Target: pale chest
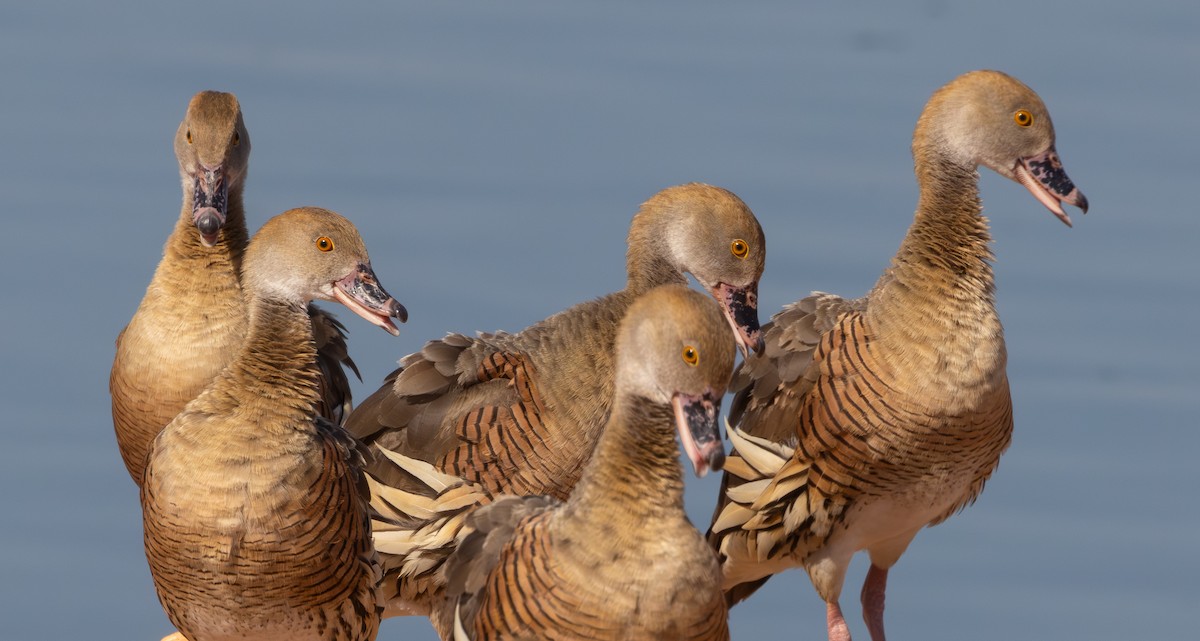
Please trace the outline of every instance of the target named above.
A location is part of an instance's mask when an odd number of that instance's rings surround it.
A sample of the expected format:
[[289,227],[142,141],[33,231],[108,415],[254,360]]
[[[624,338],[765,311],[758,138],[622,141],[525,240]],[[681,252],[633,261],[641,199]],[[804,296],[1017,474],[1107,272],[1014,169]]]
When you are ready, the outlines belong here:
[[[726,608],[719,588],[720,572],[714,556],[697,532],[689,528],[669,528],[650,537],[632,540],[600,533],[592,542],[579,542],[555,536],[544,561],[546,574],[554,577],[547,598],[570,594],[577,623],[594,627],[593,633],[607,639],[699,639],[726,638]],[[615,541],[624,545],[607,545]]]

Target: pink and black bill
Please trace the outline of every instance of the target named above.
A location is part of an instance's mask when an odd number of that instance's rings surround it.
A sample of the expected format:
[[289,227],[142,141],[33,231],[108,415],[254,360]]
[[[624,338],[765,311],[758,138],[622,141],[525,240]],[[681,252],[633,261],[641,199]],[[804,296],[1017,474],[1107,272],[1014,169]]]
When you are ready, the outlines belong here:
[[713,294],[721,306],[734,332],[736,342],[744,357],[748,357],[751,349],[757,354],[761,354],[765,347],[757,312],[757,293],[758,283],[754,282],[747,286],[735,287],[720,282],[714,289]]
[[721,394],[709,390],[699,395],[691,395],[680,393],[673,395],[671,402],[681,443],[686,455],[692,463],[697,477],[703,477],[710,470],[721,470],[724,464],[725,454],[718,426],[718,416],[720,408]]
[[228,202],[228,185],[222,167],[218,166],[213,168],[205,167],[193,177],[193,200],[192,204],[193,222],[200,234],[202,243],[207,247],[215,246],[221,227],[226,223]]
[[1088,200],[1073,183],[1066,173],[1053,145],[1049,150],[1037,155],[1021,158],[1015,168],[1016,179],[1024,186],[1046,207],[1068,226],[1072,225],[1070,218],[1059,203],[1066,203],[1080,208],[1085,215],[1088,209]]
[[399,331],[391,319],[395,318],[402,323],[407,321],[408,315],[405,307],[383,289],[369,264],[359,263],[356,270],[344,278],[334,283],[333,294],[335,299],[355,313],[393,335],[399,335]]

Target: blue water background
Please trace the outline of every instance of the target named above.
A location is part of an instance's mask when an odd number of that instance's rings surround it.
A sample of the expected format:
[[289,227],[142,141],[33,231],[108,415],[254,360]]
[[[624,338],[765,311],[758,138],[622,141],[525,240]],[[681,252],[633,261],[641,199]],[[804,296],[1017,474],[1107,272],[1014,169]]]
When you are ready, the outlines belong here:
[[[0,6],[0,268],[9,288],[0,315],[0,403],[8,413],[0,430],[0,615],[6,640],[155,641],[170,630],[153,592],[142,550],[139,506],[112,439],[107,382],[114,338],[136,308],[178,213],[181,191],[170,142],[190,95],[203,88],[236,92],[254,143],[246,200],[251,229],[285,208],[310,204],[342,211],[363,231],[379,277],[412,313],[396,339],[343,312],[368,394],[399,357],[447,331],[515,329],[623,285],[627,223],[638,205],[662,187],[693,180],[718,184],[741,194],[760,218],[770,245],[760,301],[764,317],[815,288],[857,297],[872,285],[910,223],[916,196],[909,145],[913,124],[929,93],[964,70],[1005,69],[1039,91],[1053,113],[1061,156],[1093,209],[1067,230],[1016,184],[985,173],[981,192],[994,228],[999,307],[1008,341],[1016,424],[1014,443],[978,504],[919,537],[890,576],[887,621],[893,639],[1194,639],[1200,565],[1198,303],[1197,110],[1200,93],[1200,3],[1163,1],[957,2],[539,2],[252,3],[12,2]],[[801,572],[792,571],[731,612],[734,638],[824,638],[824,607]],[[688,511],[705,526],[718,485],[710,478],[688,483]],[[853,565],[843,600],[854,634],[865,640],[856,596],[866,563]],[[380,639],[434,639],[426,621],[387,621]]]

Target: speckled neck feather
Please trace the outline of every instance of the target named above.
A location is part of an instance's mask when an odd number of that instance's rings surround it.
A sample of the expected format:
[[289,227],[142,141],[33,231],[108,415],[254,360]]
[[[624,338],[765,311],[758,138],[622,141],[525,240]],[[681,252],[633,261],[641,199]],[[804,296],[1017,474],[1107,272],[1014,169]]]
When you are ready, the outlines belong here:
[[[206,396],[213,404],[231,403],[245,411],[264,405],[274,414],[284,407],[299,417],[311,416],[319,399],[317,356],[307,311],[301,303],[268,299],[253,299],[250,303],[250,329],[243,348],[223,374],[216,380]],[[264,404],[260,396],[265,390],[271,393],[270,403]]]
[[[620,515],[631,523],[641,524],[653,519],[678,519],[683,516],[683,472],[675,439],[674,416],[670,407],[636,395],[628,395],[618,399],[589,464],[567,503],[565,510],[570,515],[571,527],[586,531],[596,529],[598,520],[611,521],[614,515]],[[653,533],[654,527],[647,525],[625,533],[632,536],[640,532]],[[612,545],[626,545],[613,540]]]
[[972,385],[1004,368],[1003,332],[995,308],[990,234],[978,195],[978,172],[953,162],[929,146],[914,145],[917,177],[921,190],[915,218],[895,257],[871,293],[866,316],[881,349],[878,356],[894,368],[925,372],[947,390]]

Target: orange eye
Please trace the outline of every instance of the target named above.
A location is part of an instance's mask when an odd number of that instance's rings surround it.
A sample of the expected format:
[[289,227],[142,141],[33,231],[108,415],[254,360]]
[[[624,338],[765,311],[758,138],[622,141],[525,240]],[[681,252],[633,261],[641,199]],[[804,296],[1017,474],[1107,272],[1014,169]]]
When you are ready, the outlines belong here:
[[691,366],[697,366],[699,359],[699,354],[697,349],[690,345],[686,345],[682,351],[682,357],[685,363]]
[[192,133],[189,128],[186,133],[186,140],[188,144],[192,144],[193,140]]
[[332,240],[328,237],[323,236],[316,239],[316,245],[319,250],[323,252],[328,252],[334,250],[334,244]]
[[731,244],[731,253],[737,258],[744,259],[748,256],[749,250],[749,246],[747,242],[741,239],[735,239]]
[[1028,127],[1032,125],[1034,121],[1034,117],[1028,110],[1020,109],[1014,113],[1014,120],[1019,126]]
[[240,142],[240,136],[239,132],[235,131],[232,138],[232,143],[234,146],[238,146]]

